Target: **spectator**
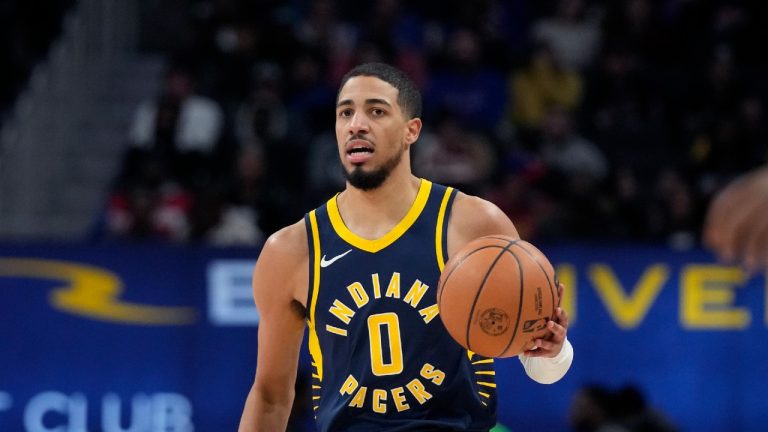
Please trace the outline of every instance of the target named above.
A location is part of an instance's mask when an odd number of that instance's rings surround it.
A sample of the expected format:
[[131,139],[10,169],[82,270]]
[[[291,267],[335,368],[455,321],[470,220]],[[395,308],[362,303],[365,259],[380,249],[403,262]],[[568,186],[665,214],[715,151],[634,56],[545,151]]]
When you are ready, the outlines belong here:
[[678,429],[672,423],[663,413],[648,406],[645,396],[640,389],[633,385],[625,385],[615,392],[615,398],[614,402],[615,416],[619,424],[631,432],[673,432]]
[[611,211],[614,216],[610,218],[612,222],[609,226],[610,235],[620,239],[641,240],[648,237],[648,219],[649,211],[648,198],[634,170],[626,167],[622,167],[614,171],[611,181],[611,194],[614,198]]
[[539,182],[546,174],[546,168],[537,158],[521,153],[507,155],[501,169],[501,181],[484,192],[484,196],[495,204],[514,221],[521,238],[532,240],[538,240],[556,232],[556,226],[561,225],[557,217],[558,206],[554,199],[540,188]]
[[192,213],[193,237],[218,246],[254,246],[265,238],[259,223],[265,199],[265,161],[263,151],[260,147],[246,145],[241,147],[234,164],[233,174],[198,193],[198,199]]
[[591,238],[606,236],[604,228],[610,219],[610,205],[601,188],[603,179],[607,176],[609,168],[608,162],[603,154],[593,143],[576,133],[570,116],[560,108],[549,111],[544,122],[543,138],[538,148],[542,161],[548,168],[545,187],[560,203],[561,220],[566,235],[572,238]]
[[248,92],[250,80],[250,72],[258,60],[263,57],[266,50],[263,46],[267,43],[263,40],[267,37],[263,31],[248,21],[231,23],[219,29],[216,35],[216,41],[215,62],[209,65],[209,76],[212,94],[227,107],[236,103],[242,95]]
[[664,132],[668,130],[669,108],[666,99],[659,94],[661,88],[647,73],[647,66],[634,52],[623,46],[613,46],[603,53],[598,69],[591,76],[585,97],[584,116],[596,143],[616,167],[632,167],[638,169],[638,174],[643,181],[652,181],[656,169],[660,161],[673,160],[673,146],[668,142],[672,137]]
[[580,388],[573,397],[571,403],[568,413],[568,422],[574,432],[628,432],[627,430],[616,425],[610,424],[610,417],[611,413],[610,402],[611,395],[607,389],[601,386],[594,385],[590,385]]
[[578,72],[566,70],[559,65],[554,57],[550,48],[544,43],[538,43],[535,47],[525,68],[514,73],[510,80],[510,89],[513,123],[524,131],[539,131],[547,111],[557,108],[572,112],[577,108],[581,100],[583,83]]
[[105,214],[104,232],[98,235],[108,239],[137,240],[160,240],[176,242],[183,242],[189,238],[190,230],[189,213],[193,203],[193,195],[166,176],[162,166],[153,160],[142,166],[141,176],[136,183],[113,191],[108,202]]
[[357,32],[355,28],[339,20],[336,11],[335,2],[328,0],[310,0],[309,9],[295,24],[293,28],[293,35],[302,48],[316,55],[327,55],[331,58],[335,58],[353,50],[357,37]]
[[603,48],[610,47],[624,47],[636,55],[640,62],[658,64],[669,61],[670,57],[670,46],[665,39],[669,37],[665,24],[661,19],[659,9],[661,7],[660,2],[654,2],[650,0],[628,0],[620,2],[608,2],[604,24]]
[[[759,9],[748,3],[719,0],[709,2],[629,0],[623,2],[490,0],[479,2],[408,2],[389,0],[376,3],[370,14],[360,19],[349,1],[268,2],[257,5],[241,0],[196,0],[189,13],[196,21],[193,51],[202,94],[215,96],[223,111],[213,102],[195,103],[189,72],[169,73],[164,95],[139,108],[117,193],[128,198],[135,187],[159,197],[170,184],[190,197],[188,239],[207,240],[231,206],[229,172],[240,149],[251,148],[260,165],[254,214],[233,213],[238,221],[251,220],[265,234],[300,217],[307,200],[317,203],[344,185],[324,120],[331,114],[339,72],[358,62],[377,60],[393,63],[408,71],[426,94],[424,116],[429,119],[450,110],[455,117],[425,134],[414,149],[415,169],[423,175],[489,196],[532,236],[554,240],[578,237],[665,241],[680,246],[695,243],[706,200],[727,181],[768,160],[768,145],[764,111],[768,88],[760,81],[765,63],[757,41],[766,39]],[[151,162],[150,171],[162,172],[163,182],[146,182],[143,165]],[[497,153],[501,169],[487,161]],[[532,53],[522,64],[517,61],[525,51]],[[190,111],[203,120],[189,122]]]
[[561,108],[553,108],[546,115],[543,126],[543,138],[539,150],[542,160],[548,165],[570,178],[582,177],[594,184],[605,178],[609,168],[607,159],[596,145],[576,133],[571,116]]
[[698,87],[698,97],[689,99],[694,105],[689,114],[692,123],[696,125],[696,130],[689,148],[690,161],[696,172],[703,177],[711,177],[717,182],[722,182],[759,165],[766,160],[768,144],[765,140],[766,130],[759,120],[762,116],[762,100],[758,96],[751,95],[735,63],[731,49],[727,47],[718,47],[710,64],[708,79]]
[[414,149],[414,169],[417,175],[431,179],[442,184],[454,186],[470,193],[477,193],[483,189],[493,172],[493,148],[487,139],[481,134],[475,133],[463,128],[454,114],[447,113],[441,115],[437,121],[434,131],[423,134],[419,142]]
[[155,161],[175,179],[185,184],[190,184],[207,179],[207,170],[219,139],[223,120],[223,114],[217,104],[209,99],[195,94],[191,74],[183,69],[173,67],[167,75],[162,93],[157,99],[143,102],[136,111],[130,133],[130,147],[126,157],[124,179],[131,179],[139,168],[149,160]]
[[664,241],[670,246],[677,249],[688,249],[695,246],[697,232],[701,222],[700,218],[702,213],[694,196],[690,185],[679,172],[672,168],[668,168],[661,171],[656,182],[653,200],[650,205],[651,210],[650,235]]
[[308,188],[313,202],[321,203],[322,200],[342,190],[346,183],[346,179],[339,161],[339,152],[335,135],[331,130],[317,135],[311,141],[307,161],[308,181]]
[[254,69],[253,88],[249,96],[239,107],[235,121],[235,129],[237,141],[241,147],[274,147],[286,139],[288,131],[288,113],[283,101],[284,97],[282,93],[282,72],[277,65],[270,63],[258,64]]
[[601,42],[600,23],[600,17],[596,11],[587,11],[584,0],[558,0],[555,16],[542,19],[535,23],[532,30],[534,41],[545,43],[550,46],[558,63],[567,69],[583,70],[590,67],[599,50]]
[[424,100],[430,101],[427,114],[434,116],[445,110],[453,112],[464,126],[488,133],[494,131],[499,125],[506,107],[505,83],[500,72],[484,65],[482,49],[477,34],[468,29],[459,29],[451,35],[449,48],[450,56],[445,67],[433,75]]
[[645,397],[639,389],[632,385],[626,385],[617,390],[612,390],[599,385],[588,385],[581,388],[573,397],[568,415],[569,423],[574,432],[673,432],[678,429],[660,412],[648,406]]
[[333,106],[335,94],[328,81],[326,60],[322,56],[306,50],[295,53],[292,57],[286,70],[285,97],[287,101],[288,119],[290,125],[288,136],[291,141],[298,143],[307,143],[315,133],[321,129],[320,125],[329,113],[328,109]]

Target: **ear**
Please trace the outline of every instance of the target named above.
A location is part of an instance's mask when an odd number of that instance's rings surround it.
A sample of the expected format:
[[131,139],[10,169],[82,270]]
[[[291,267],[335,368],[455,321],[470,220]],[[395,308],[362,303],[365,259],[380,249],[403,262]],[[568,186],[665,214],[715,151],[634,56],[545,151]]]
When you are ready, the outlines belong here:
[[406,126],[405,143],[409,146],[415,142],[416,142],[419,137],[422,127],[422,122],[420,118],[413,118],[407,121]]

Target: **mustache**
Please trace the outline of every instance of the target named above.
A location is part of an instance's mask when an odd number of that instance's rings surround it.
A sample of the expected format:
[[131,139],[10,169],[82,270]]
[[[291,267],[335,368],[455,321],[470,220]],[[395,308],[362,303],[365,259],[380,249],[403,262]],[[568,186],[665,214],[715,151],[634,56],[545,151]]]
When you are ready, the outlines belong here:
[[364,135],[358,134],[356,134],[351,136],[347,139],[346,143],[348,143],[354,140],[360,140],[365,141],[373,145],[373,142]]

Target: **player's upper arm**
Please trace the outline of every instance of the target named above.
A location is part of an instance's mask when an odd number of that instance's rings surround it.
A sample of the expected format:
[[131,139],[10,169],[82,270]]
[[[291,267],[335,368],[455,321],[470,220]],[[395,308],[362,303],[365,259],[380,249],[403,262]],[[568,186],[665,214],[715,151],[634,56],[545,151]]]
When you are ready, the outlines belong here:
[[481,198],[458,192],[452,207],[448,228],[448,252],[450,257],[468,242],[485,235],[500,234],[519,239],[519,235],[511,220],[494,204]]
[[274,308],[278,309],[277,313],[283,313],[282,308],[294,302],[299,302],[303,307],[306,303],[306,292],[308,284],[308,247],[306,231],[303,221],[285,228],[275,233],[268,238],[260,254],[254,270],[252,283],[254,299],[262,317],[272,314]]
[[302,221],[283,229],[272,235],[265,243],[254,270],[252,282],[254,299],[260,315],[258,338],[258,352],[256,384],[268,398],[282,398],[288,396],[284,391],[292,390],[295,378],[299,353],[304,330],[304,312],[308,283],[308,254],[307,237],[304,222]]

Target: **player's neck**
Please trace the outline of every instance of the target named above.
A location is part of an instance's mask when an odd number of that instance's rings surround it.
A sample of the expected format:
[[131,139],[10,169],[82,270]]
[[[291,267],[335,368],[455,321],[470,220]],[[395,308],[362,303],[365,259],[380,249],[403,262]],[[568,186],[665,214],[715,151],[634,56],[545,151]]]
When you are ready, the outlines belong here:
[[346,226],[354,233],[364,238],[373,239],[379,238],[388,232],[402,220],[411,208],[415,200],[422,181],[410,173],[400,173],[392,172],[382,185],[375,189],[367,191],[348,186],[344,192],[340,194],[337,201],[340,212]]

